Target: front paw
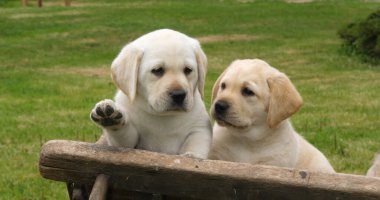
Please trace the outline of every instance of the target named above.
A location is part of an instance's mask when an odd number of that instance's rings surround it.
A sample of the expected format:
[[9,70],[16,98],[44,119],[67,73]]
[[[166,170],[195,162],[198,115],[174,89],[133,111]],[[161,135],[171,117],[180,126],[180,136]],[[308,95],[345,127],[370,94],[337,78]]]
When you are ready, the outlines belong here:
[[115,104],[112,100],[107,99],[101,101],[96,104],[90,115],[91,119],[96,123],[104,127],[109,127],[113,126],[122,125],[124,121],[124,117],[121,111],[117,109],[116,105]]

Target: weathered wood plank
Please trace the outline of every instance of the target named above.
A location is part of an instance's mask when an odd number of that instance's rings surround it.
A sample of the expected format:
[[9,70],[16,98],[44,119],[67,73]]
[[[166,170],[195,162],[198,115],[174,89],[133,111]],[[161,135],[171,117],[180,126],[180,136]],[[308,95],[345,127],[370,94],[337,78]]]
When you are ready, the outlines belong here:
[[46,178],[59,181],[80,183],[92,185],[98,174],[104,174],[109,176],[109,188],[114,191],[129,190],[139,192],[162,194],[203,199],[312,199],[380,199],[380,179],[354,175],[314,173],[292,169],[227,162],[222,161],[200,160],[139,150],[112,147],[81,142],[53,140],[46,143],[42,148],[40,158],[40,173]]

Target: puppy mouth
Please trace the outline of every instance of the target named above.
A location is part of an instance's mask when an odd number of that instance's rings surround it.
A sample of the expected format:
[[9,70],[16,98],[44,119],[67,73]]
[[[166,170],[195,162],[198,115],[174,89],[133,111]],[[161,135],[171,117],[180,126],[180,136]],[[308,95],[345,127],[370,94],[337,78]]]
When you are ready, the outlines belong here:
[[165,111],[169,112],[173,112],[171,111],[178,112],[186,112],[189,110],[185,108],[187,107],[181,106],[173,106],[169,108]]
[[232,122],[228,121],[225,116],[218,114],[214,114],[214,117],[218,124],[225,127],[229,127],[237,129],[245,129],[249,126],[240,125],[237,125]]
[[166,115],[176,114],[188,112],[191,108],[190,108],[185,104],[174,104],[174,103],[162,109],[160,113]]
[[189,112],[192,108],[192,105],[190,101],[186,100],[180,102],[172,101],[173,100],[166,98],[168,97],[162,97],[157,100],[153,99],[149,102],[150,111],[151,110],[154,114],[161,115],[168,115],[172,114]]
[[224,100],[217,100],[213,106],[213,116],[217,123],[222,126],[235,128],[237,129],[241,129],[247,127],[240,124],[242,124],[238,116],[239,116],[237,112],[231,111],[231,105],[228,101]]

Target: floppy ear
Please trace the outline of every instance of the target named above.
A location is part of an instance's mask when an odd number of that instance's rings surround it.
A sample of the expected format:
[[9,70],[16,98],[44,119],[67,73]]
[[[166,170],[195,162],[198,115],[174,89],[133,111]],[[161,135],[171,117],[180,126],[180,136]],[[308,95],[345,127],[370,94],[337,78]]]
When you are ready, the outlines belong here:
[[111,68],[111,72],[112,78],[114,82],[122,92],[126,94],[131,102],[133,101],[136,95],[137,89],[138,75],[139,67],[143,53],[143,52],[134,47],[130,45],[126,45],[112,63]]
[[203,100],[204,94],[205,76],[206,76],[207,70],[207,58],[200,45],[198,41],[195,40],[195,42],[194,49],[197,62],[198,70],[198,89],[201,95],[201,96]]
[[270,128],[273,128],[292,115],[299,110],[303,102],[302,98],[296,89],[287,76],[281,73],[279,75],[268,78],[267,81],[269,87],[270,93],[270,98],[268,112],[267,123]]
[[228,70],[226,69],[218,78],[214,84],[212,90],[212,94],[211,103],[212,105],[217,95],[220,85],[221,80],[226,72]]

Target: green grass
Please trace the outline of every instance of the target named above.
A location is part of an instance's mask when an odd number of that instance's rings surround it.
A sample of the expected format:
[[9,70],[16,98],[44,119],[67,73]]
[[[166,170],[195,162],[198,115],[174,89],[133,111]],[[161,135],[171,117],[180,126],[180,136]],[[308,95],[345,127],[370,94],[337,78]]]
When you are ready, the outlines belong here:
[[101,131],[89,120],[89,112],[97,101],[114,96],[115,89],[108,72],[110,63],[124,44],[145,33],[160,28],[173,28],[194,37],[241,35],[235,39],[206,42],[202,45],[209,59],[209,70],[207,79],[205,104],[209,107],[212,84],[224,68],[233,60],[239,58],[261,58],[288,74],[304,98],[304,107],[291,119],[296,129],[327,156],[336,170],[343,173],[365,174],[375,153],[380,149],[380,67],[364,63],[358,58],[341,53],[337,30],[350,22],[365,18],[370,13],[379,8],[380,4],[361,1],[321,1],[301,4],[259,0],[252,3],[242,3],[238,1],[120,1],[73,1],[72,7],[62,7],[63,1],[45,1],[45,7],[37,9],[35,1],[30,1],[30,7],[22,7],[21,1],[0,0],[0,149],[1,155],[0,172],[0,199],[68,199],[64,184],[42,179],[38,171],[38,158],[41,145],[50,139],[61,139],[95,141]]

